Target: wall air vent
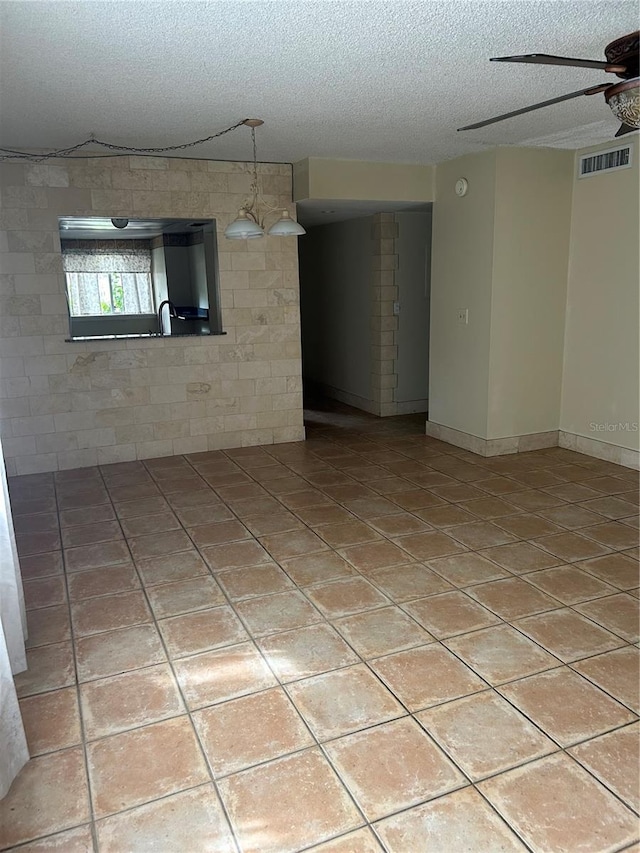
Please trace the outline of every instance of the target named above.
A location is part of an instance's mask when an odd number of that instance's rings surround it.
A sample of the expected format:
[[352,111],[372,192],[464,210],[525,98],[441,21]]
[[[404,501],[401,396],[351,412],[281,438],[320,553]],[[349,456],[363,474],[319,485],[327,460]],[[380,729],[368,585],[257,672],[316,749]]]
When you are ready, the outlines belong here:
[[588,177],[603,171],[619,170],[631,167],[631,146],[628,145],[623,147],[614,149],[610,149],[587,155],[581,156],[579,160],[579,165],[578,178]]

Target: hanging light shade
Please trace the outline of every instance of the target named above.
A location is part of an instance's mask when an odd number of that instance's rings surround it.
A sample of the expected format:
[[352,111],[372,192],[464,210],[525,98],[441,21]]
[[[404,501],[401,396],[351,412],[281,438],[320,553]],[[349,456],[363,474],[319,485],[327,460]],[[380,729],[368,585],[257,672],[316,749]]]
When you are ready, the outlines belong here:
[[617,119],[632,128],[640,128],[640,78],[636,77],[611,86],[604,93],[606,101]]
[[267,233],[271,236],[296,236],[303,235],[307,232],[297,221],[293,220],[287,210],[283,210],[280,218],[269,229]]
[[229,239],[249,239],[264,237],[264,231],[254,220],[250,218],[246,210],[240,209],[237,218],[225,229],[225,237]]
[[278,221],[269,229],[268,234],[276,236],[298,236],[306,233],[305,229],[292,219],[287,211],[270,206],[260,194],[258,182],[258,170],[256,136],[255,129],[265,123],[260,119],[245,119],[242,123],[250,128],[253,147],[253,159],[251,171],[250,198],[240,210],[237,217],[225,230],[225,237],[229,239],[250,239],[264,236],[264,228],[265,216],[276,212],[280,214]]

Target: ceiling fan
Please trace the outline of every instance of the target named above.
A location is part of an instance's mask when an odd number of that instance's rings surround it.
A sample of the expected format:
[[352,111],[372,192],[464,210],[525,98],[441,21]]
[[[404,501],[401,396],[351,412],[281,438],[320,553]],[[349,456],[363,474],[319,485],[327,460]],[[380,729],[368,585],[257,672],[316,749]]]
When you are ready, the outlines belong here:
[[584,95],[592,95],[603,93],[608,105],[621,124],[615,136],[619,137],[640,128],[640,79],[639,75],[640,31],[635,31],[612,42],[605,47],[606,61],[563,57],[544,54],[531,54],[493,58],[489,61],[580,67],[602,71],[614,74],[623,81],[619,83],[603,83],[519,109],[457,129],[463,131],[476,129],[542,108]]

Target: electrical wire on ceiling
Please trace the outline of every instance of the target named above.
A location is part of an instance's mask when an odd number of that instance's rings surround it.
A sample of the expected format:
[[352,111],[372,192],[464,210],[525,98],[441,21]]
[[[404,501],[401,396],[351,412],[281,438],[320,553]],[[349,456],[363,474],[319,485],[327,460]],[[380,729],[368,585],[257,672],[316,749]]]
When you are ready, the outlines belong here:
[[37,163],[41,163],[50,159],[59,158],[74,159],[74,153],[88,145],[100,146],[114,152],[110,154],[93,154],[89,153],[82,155],[82,159],[106,157],[123,156],[134,154],[141,156],[155,156],[169,152],[175,152],[185,150],[211,141],[235,130],[246,123],[249,119],[244,119],[229,127],[207,137],[183,144],[163,147],[141,148],[119,145],[99,140],[92,136],[87,140],[70,147],[42,153],[36,153],[32,152],[0,147],[0,161],[24,160]]

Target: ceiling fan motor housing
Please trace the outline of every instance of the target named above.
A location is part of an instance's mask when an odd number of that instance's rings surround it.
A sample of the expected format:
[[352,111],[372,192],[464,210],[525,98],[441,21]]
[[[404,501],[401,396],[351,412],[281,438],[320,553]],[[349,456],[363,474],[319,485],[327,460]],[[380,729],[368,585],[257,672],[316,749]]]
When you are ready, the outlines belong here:
[[628,34],[612,42],[605,47],[605,56],[610,65],[617,65],[625,67],[625,72],[616,72],[616,76],[626,80],[638,77],[640,73],[639,63],[640,47],[640,31]]
[[617,74],[623,81],[605,89],[604,95],[606,102],[618,120],[622,122],[623,128],[634,129],[640,128],[640,70],[639,66],[640,48],[640,30],[619,38],[605,47],[605,55],[608,61],[612,64],[624,66],[625,71]]

